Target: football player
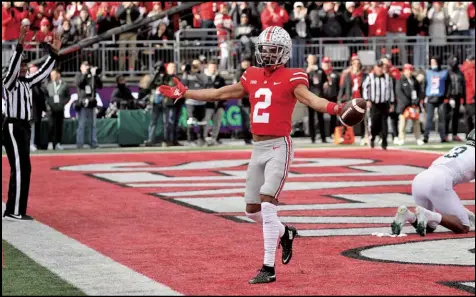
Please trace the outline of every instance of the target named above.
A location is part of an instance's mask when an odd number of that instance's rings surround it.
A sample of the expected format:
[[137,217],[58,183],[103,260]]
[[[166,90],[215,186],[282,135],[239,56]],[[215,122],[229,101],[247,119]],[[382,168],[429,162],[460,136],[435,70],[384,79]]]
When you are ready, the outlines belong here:
[[264,264],[258,274],[248,282],[251,284],[268,283],[276,281],[275,266],[275,255],[278,237],[282,248],[282,264],[288,264],[292,256],[292,245],[297,233],[296,228],[282,224],[278,217],[277,210],[278,200],[288,174],[293,155],[293,145],[290,137],[292,114],[297,100],[319,112],[327,113],[331,115],[342,115],[342,106],[319,97],[309,91],[308,74],[302,69],[285,68],[292,49],[292,42],[290,36],[283,28],[276,26],[269,26],[259,36],[256,45],[255,54],[257,62],[261,67],[249,67],[243,74],[237,83],[217,89],[187,90],[180,81],[176,79],[176,87],[162,86],[158,90],[167,97],[176,99],[187,98],[204,101],[216,101],[241,98],[247,94],[250,98],[251,108],[250,120],[254,143],[251,159],[248,165],[245,194],[246,209],[245,215],[256,222],[262,223],[264,243]]
[[[464,206],[453,188],[455,185],[465,183],[475,179],[475,130],[473,129],[468,135],[466,144],[464,145],[455,147],[445,155],[440,157],[434,161],[430,167],[416,176],[412,184],[412,194],[416,204],[415,213],[413,213],[405,206],[400,206],[393,222],[391,226],[393,234],[400,234],[403,225],[407,222],[411,223],[416,229],[417,233],[423,236],[434,231],[439,224],[457,233],[469,233],[470,225],[474,225],[475,215]],[[435,207],[439,212],[435,212]]]

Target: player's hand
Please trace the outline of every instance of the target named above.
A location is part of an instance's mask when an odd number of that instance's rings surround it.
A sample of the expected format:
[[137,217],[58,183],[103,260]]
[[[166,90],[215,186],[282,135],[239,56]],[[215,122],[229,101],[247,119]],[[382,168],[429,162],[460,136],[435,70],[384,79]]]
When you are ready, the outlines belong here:
[[26,35],[28,31],[28,30],[27,26],[21,26],[20,31],[19,40],[18,38],[18,43],[22,45],[24,44],[24,40]]
[[173,79],[175,84],[175,86],[173,86],[163,85],[159,87],[159,92],[165,96],[166,97],[173,99],[175,99],[175,102],[181,98],[187,90],[187,89],[181,82],[178,78],[174,77]]

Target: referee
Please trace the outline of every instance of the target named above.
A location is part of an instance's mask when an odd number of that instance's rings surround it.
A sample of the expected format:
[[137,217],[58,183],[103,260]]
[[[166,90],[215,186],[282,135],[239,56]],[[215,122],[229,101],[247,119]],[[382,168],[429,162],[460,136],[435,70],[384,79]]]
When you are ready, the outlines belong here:
[[370,108],[370,118],[369,123],[371,139],[370,144],[371,148],[374,148],[376,136],[380,134],[382,141],[382,149],[386,150],[388,145],[387,139],[388,131],[388,120],[389,112],[394,109],[394,105],[395,99],[392,79],[388,74],[383,72],[383,64],[380,60],[374,67],[373,72],[367,76],[363,83],[363,97],[367,102],[367,107]]
[[28,62],[23,57],[23,42],[28,29],[22,25],[20,30],[20,34],[14,55],[11,59],[7,73],[3,81],[3,85],[6,103],[6,115],[2,125],[2,134],[3,142],[8,158],[11,169],[7,204],[6,209],[3,216],[7,219],[19,221],[32,220],[33,218],[27,215],[27,205],[29,193],[31,169],[30,158],[30,145],[31,129],[30,122],[32,119],[32,99],[32,87],[42,82],[49,74],[52,70],[58,56],[57,52],[61,46],[61,37],[55,34],[53,43],[49,45],[50,55],[37,72],[33,73],[28,73]]

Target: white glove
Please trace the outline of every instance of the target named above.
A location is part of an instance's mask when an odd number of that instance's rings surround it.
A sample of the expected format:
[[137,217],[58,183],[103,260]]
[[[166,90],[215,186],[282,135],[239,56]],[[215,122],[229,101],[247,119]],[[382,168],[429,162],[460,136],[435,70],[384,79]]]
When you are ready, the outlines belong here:
[[92,75],[95,76],[96,76],[97,68],[98,67],[92,67],[91,70],[90,69]]
[[453,108],[454,110],[455,106],[455,100],[454,99],[450,99],[449,102],[449,103],[452,109]]

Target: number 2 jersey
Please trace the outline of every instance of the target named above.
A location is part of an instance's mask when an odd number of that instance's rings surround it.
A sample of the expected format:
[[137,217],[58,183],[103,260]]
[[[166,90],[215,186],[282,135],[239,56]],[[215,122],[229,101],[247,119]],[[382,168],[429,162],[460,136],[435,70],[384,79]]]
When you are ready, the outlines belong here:
[[452,176],[453,180],[453,185],[464,183],[468,182],[475,179],[475,148],[470,145],[463,145],[454,148],[444,155],[435,160],[429,168],[442,166],[446,168]]
[[294,94],[294,90],[298,85],[303,84],[309,88],[308,74],[302,69],[281,67],[272,72],[268,72],[264,68],[250,67],[241,76],[240,81],[249,97],[251,109],[250,121],[251,123],[251,132],[256,135],[277,136],[289,136],[291,132],[292,120],[293,111],[297,100]]

